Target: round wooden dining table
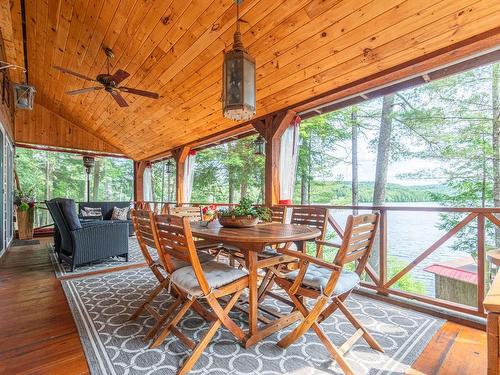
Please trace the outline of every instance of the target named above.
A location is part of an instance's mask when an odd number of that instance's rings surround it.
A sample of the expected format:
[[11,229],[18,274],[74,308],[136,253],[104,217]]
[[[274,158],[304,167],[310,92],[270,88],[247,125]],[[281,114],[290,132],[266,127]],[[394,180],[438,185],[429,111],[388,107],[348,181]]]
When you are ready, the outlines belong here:
[[[258,253],[263,251],[265,246],[286,243],[295,243],[298,249],[305,251],[304,241],[313,240],[321,235],[321,231],[317,227],[293,224],[267,223],[247,228],[231,228],[223,227],[217,222],[213,222],[208,227],[202,226],[198,221],[191,224],[192,233],[194,237],[236,247],[245,255],[245,265],[249,273],[249,286],[248,311],[249,329],[245,347],[249,347],[278,330],[301,318],[299,312],[288,315],[285,319],[279,319],[269,323],[263,327],[258,327],[258,269],[268,267],[273,264],[267,259],[259,260]],[[276,263],[285,260],[285,255],[274,257]]]

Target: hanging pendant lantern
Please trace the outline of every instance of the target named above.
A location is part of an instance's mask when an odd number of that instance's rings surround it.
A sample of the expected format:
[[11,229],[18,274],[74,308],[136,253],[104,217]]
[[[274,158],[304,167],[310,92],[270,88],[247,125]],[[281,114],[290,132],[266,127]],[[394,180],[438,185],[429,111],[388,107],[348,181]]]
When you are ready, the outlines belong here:
[[36,91],[34,87],[27,84],[17,84],[13,86],[14,90],[14,97],[15,107],[18,109],[32,110],[33,108],[34,98]]
[[224,54],[223,75],[223,92],[222,96],[223,102],[223,114],[225,118],[239,121],[252,119],[256,112],[256,70],[255,59],[248,54],[242,43],[239,22],[239,5],[244,0],[235,0],[237,9],[236,31],[234,34],[233,48]]
[[165,164],[165,173],[171,175],[169,174],[173,174],[174,169],[174,165],[173,164],[172,159],[168,159]]
[[261,156],[265,155],[265,141],[263,137],[259,135],[255,140],[254,143],[255,155],[257,155]]
[[91,170],[95,163],[95,158],[91,156],[83,156],[83,164],[85,168],[87,174],[89,174]]

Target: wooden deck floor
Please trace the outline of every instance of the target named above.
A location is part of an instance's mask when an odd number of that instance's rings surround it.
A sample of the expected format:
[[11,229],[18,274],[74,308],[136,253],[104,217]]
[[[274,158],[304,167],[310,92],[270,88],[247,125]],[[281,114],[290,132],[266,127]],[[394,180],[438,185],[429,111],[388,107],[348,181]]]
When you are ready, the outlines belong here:
[[[40,245],[11,248],[3,258],[0,263],[0,374],[63,374],[68,375],[89,373],[86,361],[72,316],[59,281],[55,278],[47,251],[44,251],[47,241],[42,239]],[[413,374],[486,374],[486,336],[484,332],[449,322],[440,329],[408,373]]]

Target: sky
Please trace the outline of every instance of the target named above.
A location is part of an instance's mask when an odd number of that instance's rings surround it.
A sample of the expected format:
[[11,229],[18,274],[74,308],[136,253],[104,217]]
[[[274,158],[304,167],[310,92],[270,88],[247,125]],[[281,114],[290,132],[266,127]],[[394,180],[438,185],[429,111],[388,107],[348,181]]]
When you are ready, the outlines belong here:
[[[387,182],[408,186],[441,184],[445,181],[438,179],[402,178],[401,174],[416,172],[423,170],[437,170],[445,165],[434,160],[413,158],[413,159],[394,161],[389,164]],[[360,135],[358,139],[358,175],[359,181],[369,182],[373,182],[375,178],[376,158],[376,153],[372,146],[369,145],[370,140],[375,138],[375,131],[367,132],[366,136]],[[334,156],[349,161],[346,163],[339,163],[335,165],[331,180],[338,180],[351,181],[352,177],[351,170],[350,155],[346,155],[347,152],[351,153],[351,146],[350,141],[342,142],[332,154]],[[408,145],[411,149],[411,144]]]

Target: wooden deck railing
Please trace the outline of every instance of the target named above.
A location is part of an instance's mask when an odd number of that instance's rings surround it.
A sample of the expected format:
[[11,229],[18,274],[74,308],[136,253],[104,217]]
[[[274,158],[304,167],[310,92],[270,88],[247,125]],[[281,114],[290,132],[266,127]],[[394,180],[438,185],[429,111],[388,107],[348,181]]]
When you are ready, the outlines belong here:
[[[500,219],[495,216],[500,213],[500,208],[433,207],[380,206],[361,205],[357,206],[321,205],[313,206],[329,209],[329,225],[335,234],[341,239],[343,235],[343,228],[334,217],[331,211],[375,211],[380,213],[380,222],[377,247],[379,264],[378,270],[368,265],[366,272],[372,282],[364,281],[361,285],[375,291],[380,295],[387,296],[395,296],[418,301],[431,305],[481,317],[485,316],[483,302],[487,288],[486,281],[486,223],[490,222],[494,227],[500,228]],[[469,306],[426,295],[418,294],[395,288],[396,283],[413,270],[426,259],[441,248],[447,242],[472,223],[477,224],[477,239],[476,243],[477,261],[477,297],[476,306]],[[388,242],[388,216],[390,212],[412,212],[416,214],[430,212],[463,214],[465,216],[449,230],[445,232],[427,248],[421,249],[415,248],[415,258],[391,277],[388,276],[388,263],[389,259]],[[230,207],[236,204],[222,203],[213,203],[191,202],[182,205],[202,206],[211,204],[219,207]],[[178,205],[174,202],[157,202],[143,202],[157,208],[165,204]],[[307,207],[303,205],[291,205],[286,207],[293,209],[293,207]]]
[[[380,222],[377,248],[379,259],[379,265],[378,270],[370,266],[367,269],[367,275],[373,282],[364,281],[362,285],[367,288],[375,290],[379,295],[401,297],[425,303],[431,305],[481,317],[485,316],[483,304],[486,288],[486,259],[485,254],[486,232],[486,221],[491,222],[496,227],[500,227],[500,219],[495,216],[500,213],[500,208],[435,207],[380,206],[361,205],[357,206],[313,205],[331,210],[329,216],[329,225],[340,239],[343,235],[343,229],[331,213],[332,210],[363,211],[375,211],[380,213]],[[471,223],[477,224],[477,239],[476,243],[477,257],[477,297],[476,306],[470,306],[425,295],[418,294],[394,288],[395,284],[403,277],[407,275],[426,259],[434,253]],[[415,258],[390,278],[388,274],[388,216],[389,212],[412,212],[416,214],[428,212],[449,213],[456,213],[465,215],[462,219],[429,246],[423,249],[415,248]],[[191,202],[183,205],[208,205],[213,203]],[[235,205],[224,203],[214,203],[219,207]],[[303,205],[292,205],[287,208],[300,207],[306,207]],[[155,202],[157,206],[162,202]],[[169,204],[175,205],[177,203],[171,202]]]

